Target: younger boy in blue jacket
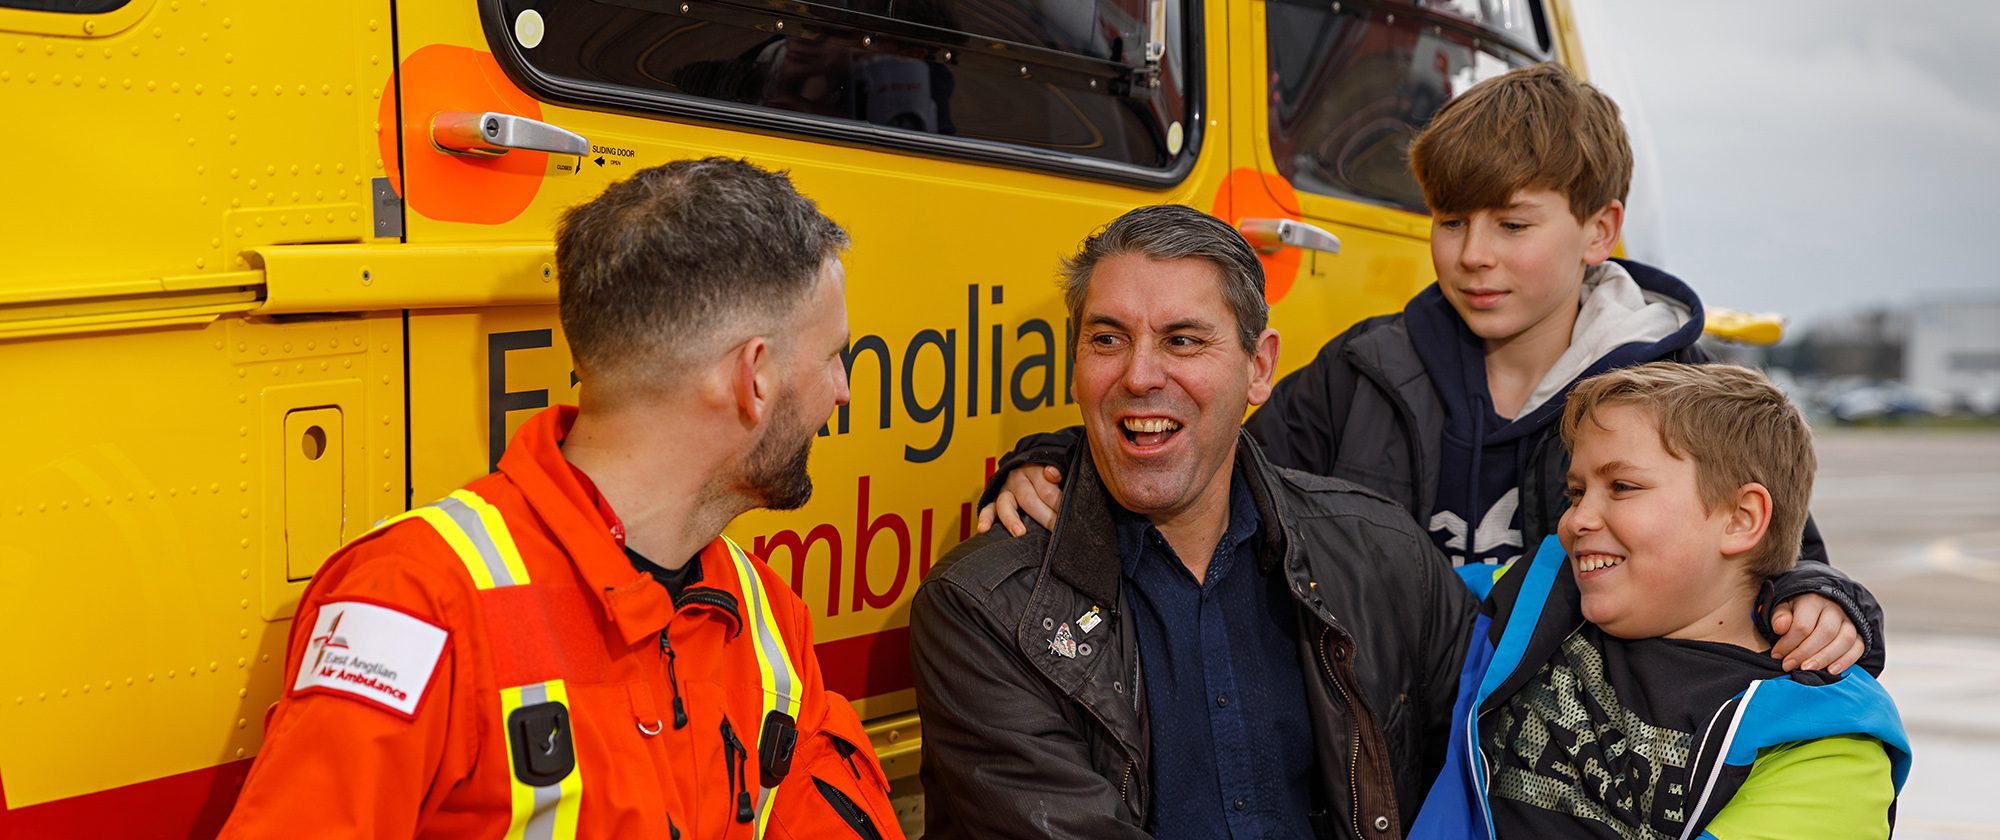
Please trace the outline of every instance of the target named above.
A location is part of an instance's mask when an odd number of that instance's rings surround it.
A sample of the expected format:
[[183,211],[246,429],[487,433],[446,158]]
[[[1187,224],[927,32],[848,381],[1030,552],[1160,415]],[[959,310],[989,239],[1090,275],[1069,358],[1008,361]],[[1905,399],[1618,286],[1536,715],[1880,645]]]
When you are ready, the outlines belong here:
[[1797,409],[1760,374],[1740,367],[1662,362],[1626,368],[1584,380],[1568,395],[1559,428],[1570,457],[1565,483],[1569,507],[1538,553],[1498,574],[1472,565],[1461,570],[1477,591],[1490,587],[1461,676],[1446,765],[1409,834],[1411,838],[1605,837],[1887,837],[1910,755],[1897,712],[1884,688],[1859,668],[1837,677],[1810,669],[1788,674],[1767,653],[1772,640],[1752,620],[1760,584],[1795,565],[1816,463],[1809,429]]

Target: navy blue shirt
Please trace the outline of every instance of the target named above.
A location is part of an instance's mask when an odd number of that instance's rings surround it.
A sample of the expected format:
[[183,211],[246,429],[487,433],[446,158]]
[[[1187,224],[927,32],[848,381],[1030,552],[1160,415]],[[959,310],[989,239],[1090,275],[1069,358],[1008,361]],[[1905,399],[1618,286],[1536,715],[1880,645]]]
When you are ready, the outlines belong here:
[[1178,838],[1309,838],[1315,754],[1297,645],[1298,612],[1279,574],[1262,574],[1257,565],[1258,512],[1241,472],[1232,477],[1230,520],[1201,581],[1196,581],[1152,522],[1114,506],[1123,572],[1121,593],[1134,617],[1150,726],[1153,806],[1147,829],[1159,840]]

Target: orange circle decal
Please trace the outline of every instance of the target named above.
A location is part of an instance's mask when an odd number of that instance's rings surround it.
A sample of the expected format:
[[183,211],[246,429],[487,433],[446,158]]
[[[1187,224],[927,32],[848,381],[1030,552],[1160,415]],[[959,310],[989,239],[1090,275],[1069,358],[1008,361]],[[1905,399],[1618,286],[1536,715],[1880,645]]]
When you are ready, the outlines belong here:
[[[1211,213],[1238,226],[1244,218],[1299,218],[1297,195],[1290,183],[1280,176],[1245,167],[1233,170],[1225,179],[1215,198]],[[1276,305],[1289,293],[1296,279],[1301,260],[1301,250],[1287,247],[1270,254],[1258,254],[1266,275],[1266,297],[1269,304]]]
[[[526,209],[538,192],[546,172],[548,153],[516,150],[490,159],[449,154],[434,148],[430,137],[432,117],[443,111],[498,112],[535,119],[542,118],[541,105],[509,80],[490,53],[451,45],[433,44],[420,48],[403,61],[382,98],[379,141],[392,185],[413,210],[433,220],[496,225],[513,219]],[[397,144],[388,127],[398,125],[402,131],[402,165],[397,167]],[[395,98],[387,93],[401,81],[402,119],[394,113]]]

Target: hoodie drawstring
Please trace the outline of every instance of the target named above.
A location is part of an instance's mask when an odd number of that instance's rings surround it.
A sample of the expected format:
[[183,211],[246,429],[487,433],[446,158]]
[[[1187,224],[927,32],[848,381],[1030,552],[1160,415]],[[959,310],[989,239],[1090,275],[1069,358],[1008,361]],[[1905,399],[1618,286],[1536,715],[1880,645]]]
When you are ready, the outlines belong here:
[[1485,420],[1487,415],[1493,412],[1490,400],[1482,395],[1473,400],[1474,432],[1470,447],[1470,469],[1466,480],[1468,501],[1465,530],[1464,564],[1481,563],[1477,541],[1479,527],[1483,518],[1483,509],[1480,502],[1480,496],[1483,452],[1485,444]]
[[688,719],[678,684],[676,668],[676,656],[669,641],[668,631],[663,628],[659,634],[660,649],[666,658],[669,682],[672,690],[672,709],[674,717],[674,727],[679,730],[687,725]]

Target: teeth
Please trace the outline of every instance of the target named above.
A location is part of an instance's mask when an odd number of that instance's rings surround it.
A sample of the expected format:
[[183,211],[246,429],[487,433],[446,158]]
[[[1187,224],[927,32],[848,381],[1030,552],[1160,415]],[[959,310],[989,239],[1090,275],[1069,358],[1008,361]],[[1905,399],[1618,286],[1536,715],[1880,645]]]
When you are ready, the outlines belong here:
[[1140,433],[1153,433],[1170,431],[1180,429],[1180,424],[1165,418],[1129,418],[1124,421],[1123,425],[1128,430]]
[[1587,572],[1618,565],[1623,562],[1624,558],[1612,555],[1595,553],[1579,556],[1577,563],[1579,571]]

